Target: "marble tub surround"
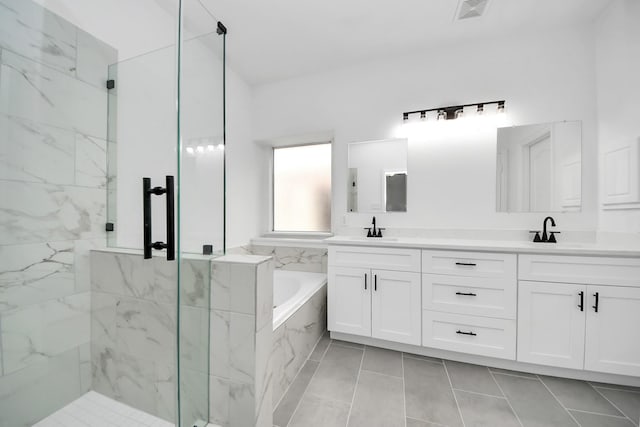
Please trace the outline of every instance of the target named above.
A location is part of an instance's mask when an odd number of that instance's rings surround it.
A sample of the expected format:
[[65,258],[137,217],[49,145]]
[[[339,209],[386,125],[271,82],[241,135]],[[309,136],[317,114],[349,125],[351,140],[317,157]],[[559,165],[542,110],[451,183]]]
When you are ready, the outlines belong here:
[[283,246],[267,245],[252,242],[248,245],[238,247],[229,249],[227,253],[236,254],[249,254],[273,257],[275,268],[284,270],[299,271],[323,273],[327,273],[327,252],[326,245],[322,244],[318,248],[316,243],[313,247],[299,246],[295,246],[295,243],[287,243]]
[[105,245],[106,195],[106,79],[108,65],[118,59],[116,50],[31,1],[17,0],[0,0],[0,348],[0,425],[29,426],[91,389],[89,249]]
[[296,376],[303,366],[319,340],[326,330],[327,290],[326,284],[319,290],[301,307],[279,327],[273,331],[273,348],[271,356],[271,363],[273,375],[273,408],[275,409],[282,397],[293,382]]
[[272,426],[272,375],[270,371],[270,359],[273,335],[272,320],[273,290],[273,262],[270,256],[261,256],[233,254],[214,259],[211,264],[210,382],[210,422],[223,427],[232,426]]
[[[91,372],[94,391],[169,421],[175,420],[177,302],[177,264],[158,255],[146,261],[140,251],[121,251],[108,249],[91,251]],[[183,419],[191,421],[207,418],[208,346],[209,320],[208,293],[210,278],[210,258],[197,256],[193,259],[182,259],[181,264],[181,320],[180,324],[182,383]]]

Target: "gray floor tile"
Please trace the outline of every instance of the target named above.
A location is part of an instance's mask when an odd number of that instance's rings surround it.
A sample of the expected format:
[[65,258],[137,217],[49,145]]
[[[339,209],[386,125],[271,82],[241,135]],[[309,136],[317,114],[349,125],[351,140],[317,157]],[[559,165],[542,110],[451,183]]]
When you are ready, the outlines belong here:
[[443,364],[439,364],[407,357],[404,361],[404,371],[406,406],[407,417],[446,425],[452,427],[462,426],[462,422],[445,369]]
[[487,396],[483,395],[456,390],[455,392],[460,410],[466,427],[521,427],[507,400],[503,398]]
[[445,361],[445,365],[448,371],[453,387],[452,388],[502,397],[503,395],[497,385],[487,367],[451,361]]
[[278,405],[273,414],[273,423],[279,426],[287,426],[309,383],[319,364],[317,361],[308,360],[301,369]]
[[547,386],[565,408],[598,413],[609,415],[622,416],[622,414],[591,386],[587,383],[583,381],[563,378],[543,376],[538,376]]
[[639,424],[640,418],[640,393],[618,390],[606,389],[597,387],[596,389],[629,418],[634,422],[636,426]]
[[442,427],[442,425],[427,422],[410,418],[406,418],[406,427]]
[[349,341],[335,340],[335,339],[330,342],[334,345],[353,348],[364,349],[364,345],[363,344],[348,342]]
[[411,358],[435,363],[439,363],[442,364],[443,360],[439,358],[432,357],[419,355],[408,353],[403,353],[403,357],[407,358]]
[[307,392],[325,398],[351,403],[363,355],[363,349],[359,349],[351,347],[346,347],[332,344],[327,351],[308,387]]
[[403,379],[361,370],[347,427],[404,427],[405,423]]
[[347,403],[334,401],[316,396],[307,393],[303,398],[288,427],[344,427],[347,421],[350,405]]
[[633,391],[634,392],[640,393],[640,387],[627,386],[623,385],[618,385],[605,383],[593,382],[589,382],[592,386],[596,387],[612,389],[617,390]]
[[329,332],[326,332],[320,339],[316,345],[316,346],[309,357],[310,360],[321,361],[331,341],[329,336]]
[[536,379],[538,377],[534,374],[523,372],[510,370],[497,368],[489,367],[489,370],[494,373],[497,373],[507,375],[517,376]]
[[392,376],[402,377],[402,356],[401,352],[366,346],[365,351],[362,369],[365,370]]
[[568,413],[558,402],[542,383],[541,381],[508,375],[495,374],[496,380],[501,387],[524,427],[576,427],[577,425]]
[[626,418],[615,417],[590,413],[575,411],[570,411],[574,417],[582,427],[633,427],[633,424]]

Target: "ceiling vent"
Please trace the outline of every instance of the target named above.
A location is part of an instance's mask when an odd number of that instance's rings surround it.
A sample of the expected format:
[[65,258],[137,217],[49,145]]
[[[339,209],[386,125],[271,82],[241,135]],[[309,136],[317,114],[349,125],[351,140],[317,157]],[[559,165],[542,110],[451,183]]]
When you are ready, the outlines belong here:
[[464,20],[473,18],[477,18],[483,15],[487,8],[489,0],[460,0],[457,11],[456,16],[456,20]]

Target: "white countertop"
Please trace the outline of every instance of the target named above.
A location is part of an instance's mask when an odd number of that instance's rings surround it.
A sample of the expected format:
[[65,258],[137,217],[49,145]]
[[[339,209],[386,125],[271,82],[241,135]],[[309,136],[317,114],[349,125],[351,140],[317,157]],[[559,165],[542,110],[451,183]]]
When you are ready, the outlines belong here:
[[324,240],[328,245],[336,245],[367,246],[451,250],[479,251],[488,252],[506,252],[540,254],[603,256],[632,257],[640,257],[640,245],[622,244],[588,243],[573,243],[569,242],[551,243],[536,243],[528,241],[455,239],[396,237],[371,238],[356,236],[335,236]]

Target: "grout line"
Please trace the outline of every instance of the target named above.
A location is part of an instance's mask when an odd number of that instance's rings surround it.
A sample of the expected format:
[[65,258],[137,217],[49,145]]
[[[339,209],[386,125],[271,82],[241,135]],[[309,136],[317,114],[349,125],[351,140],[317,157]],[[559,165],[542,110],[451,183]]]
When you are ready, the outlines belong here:
[[[442,359],[433,358],[429,359],[429,358],[425,359],[419,355],[414,355],[410,353],[401,352],[404,359],[404,357],[412,359],[417,360],[423,361],[435,364],[444,364],[444,360]],[[423,357],[427,357],[429,356],[425,356]]]
[[416,418],[412,417],[405,417],[408,419],[425,423],[430,424],[434,426],[441,427],[449,427],[447,426],[442,424]]
[[443,364],[446,375],[450,385],[450,389],[453,395],[456,406],[462,422],[463,427],[467,426],[466,425],[464,418],[461,411],[457,397],[454,391],[452,383],[446,364],[443,360]]
[[[640,394],[640,389],[632,390],[628,388],[623,388],[626,386],[621,386],[617,387],[616,385],[595,385],[591,382],[587,381],[584,381],[588,384],[593,388],[597,388],[616,391],[621,391],[625,392],[630,393]],[[634,387],[632,386],[627,386],[630,387]]]
[[506,400],[516,419],[521,426],[524,426],[516,411],[515,410],[512,405],[506,394],[496,379],[494,373],[489,368],[489,373],[500,391],[505,397]]
[[539,376],[537,375],[538,378],[543,385],[559,404],[571,418],[576,424],[576,425],[581,426],[581,425],[569,410],[565,406],[560,400],[551,390]]
[[508,373],[492,371],[490,368],[489,370],[492,374],[493,375],[498,375],[514,377],[529,380],[535,381],[539,381],[539,379],[537,375],[531,376],[525,376]]
[[[609,399],[596,388],[597,387],[592,386],[597,393],[599,394],[613,406],[629,420],[633,425],[638,426],[638,424],[633,420],[623,411]],[[620,390],[615,390],[618,391]]]
[[573,409],[568,409],[567,407],[567,410],[577,412],[585,413],[595,415],[603,416],[621,419],[629,419],[624,414],[622,415],[613,415],[600,413],[583,410]]
[[361,371],[367,372],[386,377],[396,379],[402,378],[401,376],[397,376],[383,373],[362,368]]
[[404,427],[407,427],[407,419],[406,396],[405,372],[404,363],[404,359],[403,354],[405,354],[401,352],[400,355],[402,372],[402,376],[403,398],[403,404],[404,416],[403,414],[404,422]]
[[364,360],[366,348],[365,346],[362,353],[360,365],[353,394],[352,399],[350,406],[346,424],[346,427],[348,427],[350,418],[354,403],[361,372],[362,372],[362,368]]
[[461,389],[459,388],[453,388],[454,391],[458,391],[460,392],[473,394],[492,398],[501,399],[506,400],[506,397],[502,396],[492,395],[480,392],[473,391]]

